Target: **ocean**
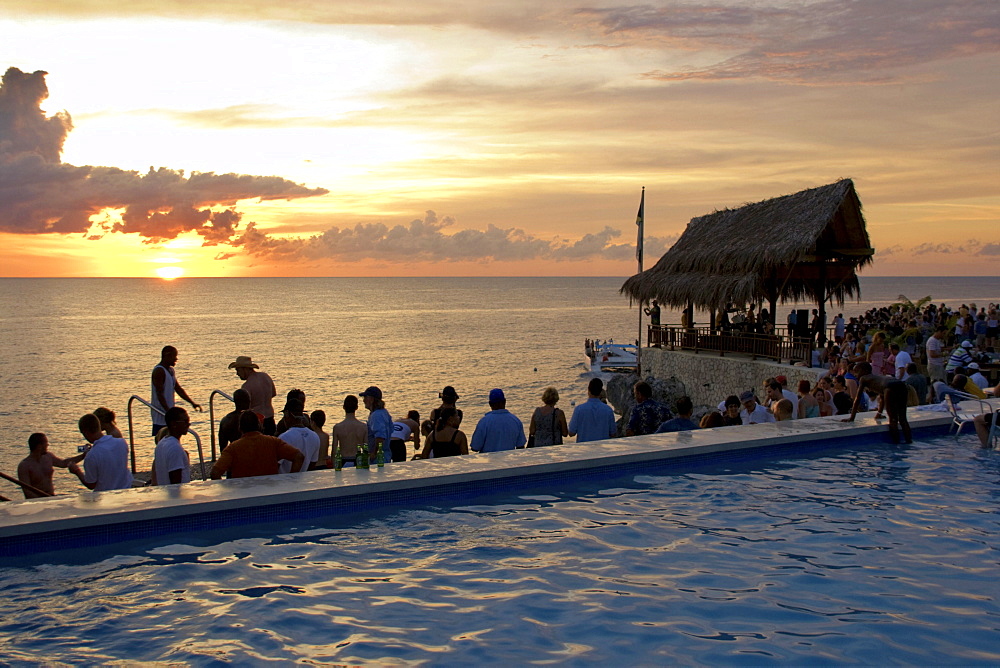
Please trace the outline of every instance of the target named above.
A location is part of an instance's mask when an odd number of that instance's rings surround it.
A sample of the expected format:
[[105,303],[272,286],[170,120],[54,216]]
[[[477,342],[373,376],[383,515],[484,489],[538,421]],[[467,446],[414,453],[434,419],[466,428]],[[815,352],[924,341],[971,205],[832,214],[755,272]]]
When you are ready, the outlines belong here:
[[[131,395],[150,396],[149,377],[164,344],[179,348],[178,381],[206,411],[192,414],[192,429],[200,434],[208,457],[208,396],[215,388],[231,394],[241,383],[228,365],[239,355],[249,355],[276,381],[278,410],[289,388],[305,390],[307,410],[325,409],[329,427],[342,417],[342,398],[376,384],[383,390],[388,410],[396,418],[416,409],[424,416],[437,405],[442,386],[453,385],[459,394],[469,433],[487,406],[489,389],[504,388],[510,409],[527,423],[545,386],[557,387],[565,411],[584,398],[590,374],[583,357],[584,338],[635,340],[638,329],[638,309],[618,292],[624,277],[504,278],[451,278],[191,278],[168,281],[157,279],[0,279],[0,416],[3,438],[0,453],[0,470],[11,475],[27,452],[27,436],[36,430],[48,433],[53,453],[69,457],[83,442],[75,426],[79,415],[105,405],[118,413],[118,425],[127,433],[126,406]],[[862,300],[843,305],[845,317],[895,301],[901,293],[914,301],[928,294],[937,302],[986,304],[1000,300],[1000,277],[861,278]],[[134,404],[138,467],[148,468],[152,455],[149,410]],[[81,488],[74,477],[57,469],[57,492]],[[0,493],[20,499],[14,485],[1,483]],[[680,322],[680,312],[664,311],[663,322]],[[224,399],[216,402],[218,418],[230,409]],[[779,321],[793,305],[779,306]]]

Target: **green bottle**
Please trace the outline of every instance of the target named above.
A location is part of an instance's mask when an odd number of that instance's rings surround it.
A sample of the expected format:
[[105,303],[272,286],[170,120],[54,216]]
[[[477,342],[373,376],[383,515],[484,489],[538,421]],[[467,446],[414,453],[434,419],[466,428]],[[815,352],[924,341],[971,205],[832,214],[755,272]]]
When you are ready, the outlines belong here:
[[383,447],[383,443],[380,441],[378,444],[376,455],[376,461],[377,467],[382,468],[385,464],[385,456]]
[[365,469],[369,469],[369,456],[367,444],[362,443],[358,445],[358,450],[356,464],[356,468]]
[[334,470],[338,471],[342,470],[343,466],[343,458],[340,445],[338,444],[335,451],[334,462]]

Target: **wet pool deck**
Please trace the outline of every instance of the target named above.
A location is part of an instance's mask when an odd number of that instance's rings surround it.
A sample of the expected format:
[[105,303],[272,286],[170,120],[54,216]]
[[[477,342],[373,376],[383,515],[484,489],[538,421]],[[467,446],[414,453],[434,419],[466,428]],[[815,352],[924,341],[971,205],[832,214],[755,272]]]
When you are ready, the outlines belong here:
[[[104,492],[85,492],[42,499],[0,504],[0,558],[83,545],[108,544],[132,538],[255,522],[280,520],[301,509],[312,507],[314,514],[399,505],[430,494],[461,494],[463,489],[482,491],[503,489],[505,482],[548,476],[570,475],[691,457],[706,458],[807,444],[814,447],[860,437],[879,440],[887,431],[886,420],[875,421],[873,413],[865,413],[849,424],[836,417],[635,437],[580,444],[386,465],[382,468],[332,470],[222,481],[198,481],[187,484]],[[913,408],[908,416],[917,439],[923,433],[942,433],[952,421],[947,412]]]

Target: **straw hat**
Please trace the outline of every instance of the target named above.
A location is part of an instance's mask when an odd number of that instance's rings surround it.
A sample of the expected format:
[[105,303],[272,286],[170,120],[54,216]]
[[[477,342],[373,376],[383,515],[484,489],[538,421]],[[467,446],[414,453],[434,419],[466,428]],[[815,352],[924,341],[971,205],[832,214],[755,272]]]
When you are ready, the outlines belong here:
[[249,368],[258,369],[259,367],[257,364],[253,363],[250,356],[238,356],[235,362],[230,363],[228,367],[229,369],[242,368]]

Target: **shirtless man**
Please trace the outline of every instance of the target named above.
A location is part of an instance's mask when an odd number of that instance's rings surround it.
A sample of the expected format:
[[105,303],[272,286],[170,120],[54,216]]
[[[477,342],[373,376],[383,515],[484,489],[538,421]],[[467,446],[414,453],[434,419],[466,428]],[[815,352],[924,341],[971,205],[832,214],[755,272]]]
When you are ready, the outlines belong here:
[[251,410],[262,416],[263,423],[262,430],[265,435],[274,435],[276,431],[276,426],[274,418],[275,412],[271,401],[276,395],[276,389],[272,379],[267,373],[256,371],[260,367],[252,361],[251,356],[238,356],[234,362],[230,363],[229,368],[235,370],[239,378],[244,381],[242,388],[251,395]]
[[901,426],[905,443],[912,443],[911,429],[907,419],[906,412],[908,392],[906,383],[893,377],[874,373],[870,364],[866,362],[860,362],[854,365],[854,373],[858,378],[858,393],[851,410],[850,417],[843,420],[845,422],[853,422],[860,407],[861,397],[867,389],[878,397],[875,419],[882,419],[884,408],[889,418],[889,427],[890,437],[893,443],[899,443],[899,431]]
[[[83,482],[83,473],[76,464],[84,458],[83,454],[67,459],[60,458],[48,451],[49,442],[45,433],[33,433],[28,438],[29,455],[18,464],[17,475],[20,481],[54,496],[53,475],[54,467],[66,468]],[[21,488],[26,499],[41,498],[45,496],[26,488]]]
[[357,419],[355,415],[359,405],[358,398],[354,395],[349,395],[344,398],[343,407],[346,415],[345,419],[333,427],[331,439],[331,446],[333,453],[339,446],[344,463],[355,464],[357,452],[357,444],[367,442],[367,427],[366,423]]
[[154,367],[151,377],[151,398],[154,409],[151,410],[153,423],[152,436],[156,436],[160,430],[166,427],[164,416],[168,409],[175,405],[175,393],[188,402],[196,411],[202,411],[201,406],[192,400],[176,379],[175,367],[179,353],[175,347],[169,345],[163,347],[161,351],[161,359],[158,365]]

